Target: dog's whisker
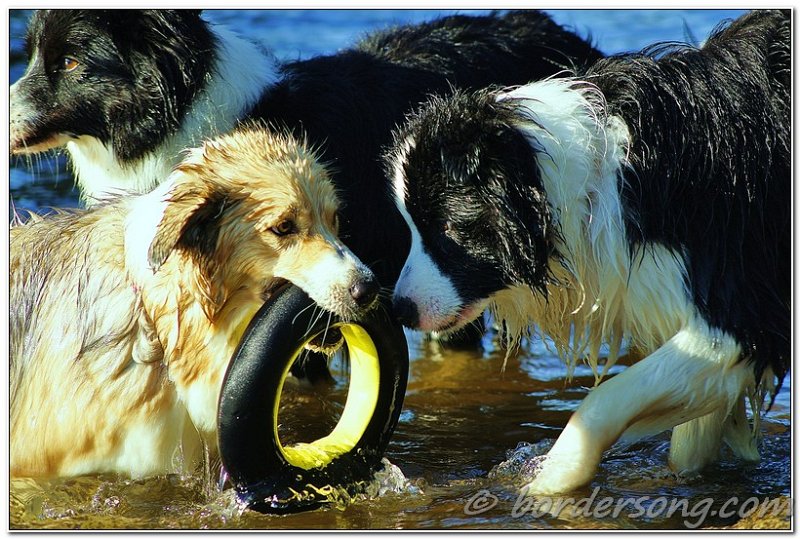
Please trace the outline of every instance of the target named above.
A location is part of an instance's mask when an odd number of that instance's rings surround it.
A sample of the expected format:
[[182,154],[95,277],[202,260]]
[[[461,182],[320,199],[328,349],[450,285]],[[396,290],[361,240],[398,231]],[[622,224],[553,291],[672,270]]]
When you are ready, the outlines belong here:
[[378,297],[384,299],[389,300],[392,298],[393,294],[393,288],[389,287],[381,287],[378,292]]
[[[317,308],[315,303],[310,303],[309,305],[304,308],[293,317],[292,322],[293,326],[296,322],[297,318],[299,317],[309,309]],[[306,329],[309,330],[310,326]]]
[[322,339],[323,347],[327,340],[327,335],[331,325],[331,321],[333,314],[333,313],[329,311],[328,313],[328,317]]
[[316,305],[313,313],[313,317],[310,321],[308,326],[306,330],[307,333],[312,330],[313,327],[317,325],[318,321],[324,316],[324,309]]
[[317,308],[314,313],[315,317],[309,324],[304,335],[307,336],[310,334],[312,330],[322,318],[326,311],[321,308]]
[[310,350],[306,349],[303,349],[300,354],[297,360],[296,361],[297,364],[302,367],[307,361],[310,354]]

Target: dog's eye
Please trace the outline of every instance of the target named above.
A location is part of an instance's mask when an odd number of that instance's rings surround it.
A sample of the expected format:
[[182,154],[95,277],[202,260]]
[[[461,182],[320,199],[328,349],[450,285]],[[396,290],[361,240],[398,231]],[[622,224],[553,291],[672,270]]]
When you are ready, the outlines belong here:
[[293,233],[297,230],[294,222],[290,220],[283,220],[276,225],[270,228],[271,232],[278,236],[285,236]]
[[74,58],[65,56],[61,60],[61,70],[66,72],[70,72],[74,70],[79,66],[79,62]]

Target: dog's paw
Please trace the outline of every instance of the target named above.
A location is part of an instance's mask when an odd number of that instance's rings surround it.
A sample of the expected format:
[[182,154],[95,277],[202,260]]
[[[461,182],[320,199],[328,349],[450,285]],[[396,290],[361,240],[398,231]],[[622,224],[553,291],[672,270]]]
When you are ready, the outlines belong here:
[[526,475],[533,478],[524,488],[527,493],[550,496],[568,493],[589,483],[595,475],[597,464],[584,462],[576,459],[572,455],[556,454],[549,454],[543,457],[535,457],[535,465],[528,470]]

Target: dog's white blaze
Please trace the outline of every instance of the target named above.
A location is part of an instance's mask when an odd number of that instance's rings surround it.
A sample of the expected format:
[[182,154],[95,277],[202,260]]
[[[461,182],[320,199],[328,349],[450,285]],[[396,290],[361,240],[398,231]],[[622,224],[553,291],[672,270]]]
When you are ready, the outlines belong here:
[[392,168],[393,172],[392,184],[396,206],[404,219],[411,233],[411,247],[398,281],[395,285],[393,298],[406,298],[417,306],[419,317],[419,329],[426,331],[435,331],[455,321],[463,306],[463,301],[449,278],[443,273],[423,247],[423,243],[420,233],[406,207],[406,185],[403,166],[408,154],[415,147],[415,142],[410,136],[400,144],[399,149],[393,158]]
[[[26,76],[31,72],[35,65],[38,61],[39,57],[39,48],[35,47],[32,52],[29,58],[29,61],[23,74],[20,78],[24,78]],[[17,84],[15,83],[14,87]]]
[[424,249],[420,233],[402,202],[397,205],[411,232],[411,248],[394,290],[394,299],[405,298],[417,305],[419,317],[419,324],[417,328],[423,331],[436,331],[455,322],[463,305],[463,301],[452,282],[440,269]]
[[325,239],[330,247],[323,255],[316,257],[314,263],[305,264],[299,270],[295,267],[289,271],[279,262],[273,270],[275,276],[289,280],[306,292],[316,303],[325,309],[341,315],[348,315],[352,310],[352,303],[350,289],[355,283],[358,277],[372,274],[371,270],[366,266],[344,245],[334,236],[326,235]]
[[13,93],[18,85],[20,80],[24,79],[33,69],[39,60],[39,50],[36,46],[29,57],[29,61],[21,77],[15,83],[11,85],[10,89],[10,93]]
[[[401,211],[405,211],[406,187],[405,176],[403,172],[403,163],[405,163],[408,154],[415,146],[415,142],[412,137],[407,137],[400,146],[398,150],[392,159],[392,167],[393,172],[392,185],[394,195],[397,207],[402,207]],[[411,220],[407,218],[406,221],[408,222]]]
[[351,272],[356,271],[356,264],[351,256],[341,256],[332,251],[317,260],[314,265],[309,267],[297,280],[299,284],[314,301],[323,305],[328,301],[331,290],[339,287],[346,286],[349,281],[348,276]]
[[[23,148],[13,148],[23,139],[27,137],[27,133],[33,123],[38,122],[41,115],[39,111],[34,110],[28,102],[19,98],[18,95],[20,82],[16,81],[9,89],[9,103],[13,104],[9,111],[10,115],[9,120],[9,140],[13,150],[19,153],[35,153],[40,149],[45,150],[54,146],[44,143],[32,145],[27,145]],[[20,79],[22,81],[31,69],[35,62],[34,56],[29,63],[25,73]],[[55,143],[59,143],[64,144],[67,139],[56,136]]]
[[278,80],[277,63],[275,59],[261,50],[257,45],[240,37],[225,27],[212,25],[211,29],[218,41],[217,57],[207,86],[197,97],[184,119],[178,132],[168,138],[152,152],[135,162],[124,164],[119,161],[112,148],[103,144],[94,137],[84,136],[72,140],[66,144],[84,201],[90,206],[115,194],[127,192],[146,192],[165,179],[180,160],[181,152],[188,147],[198,146],[203,140],[228,131],[252,108],[267,88]]

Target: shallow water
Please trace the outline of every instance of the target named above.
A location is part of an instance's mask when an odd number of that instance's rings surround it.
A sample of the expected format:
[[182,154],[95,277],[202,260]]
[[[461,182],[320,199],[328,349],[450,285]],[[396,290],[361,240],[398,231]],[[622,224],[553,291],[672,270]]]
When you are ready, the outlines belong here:
[[[670,529],[692,527],[702,520],[703,527],[733,525],[739,515],[727,518],[711,515],[734,497],[727,507],[731,512],[753,496],[762,501],[790,495],[790,393],[788,380],[763,424],[762,462],[745,466],[724,451],[720,462],[693,479],[677,479],[666,466],[668,434],[607,452],[594,483],[571,496],[591,499],[588,517],[580,505],[576,516],[548,512],[559,500],[539,498],[539,506],[527,508],[532,501],[519,497],[527,467],[549,447],[594,380],[589,367],[579,366],[571,384],[564,380],[565,367],[538,340],[527,344],[519,355],[509,359],[504,372],[505,353],[496,346],[491,333],[484,339],[486,352],[442,352],[437,345],[409,334],[412,349],[411,378],[400,423],[386,455],[391,467],[370,485],[371,495],[362,495],[343,508],[328,508],[294,515],[271,516],[239,511],[229,491],[219,492],[204,474],[129,480],[108,476],[45,481],[13,480],[11,487],[11,525],[15,528],[254,528],[307,529],[332,528],[380,529],[539,528],[631,528]],[[299,389],[291,408],[334,397],[341,403],[345,394],[343,383],[330,390]],[[595,510],[604,498],[620,508],[616,515]],[[686,512],[669,514],[667,504],[687,504]],[[744,517],[751,510],[743,505]]]
[[[552,442],[595,380],[587,367],[579,367],[572,382],[565,381],[566,369],[541,341],[531,341],[503,367],[506,356],[488,334],[484,353],[446,351],[409,333],[412,357],[409,387],[401,420],[387,454],[390,469],[371,485],[371,492],[342,508],[329,508],[295,515],[270,516],[238,511],[229,493],[216,491],[214,478],[200,474],[190,477],[170,476],[135,481],[106,476],[45,481],[15,480],[11,482],[10,521],[12,528],[270,528],[293,529],[346,528],[374,529],[549,528],[670,528],[726,526],[738,521],[739,515],[720,516],[721,505],[737,496],[738,502],[790,494],[790,392],[788,379],[762,426],[765,433],[760,464],[743,465],[724,452],[721,462],[693,479],[678,479],[666,468],[667,434],[608,452],[592,485],[572,495],[590,497],[595,510],[606,497],[616,506],[629,504],[615,515],[602,513],[552,516],[555,500],[520,498],[521,477]],[[438,11],[304,11],[256,12],[213,11],[207,17],[233,25],[246,34],[263,40],[283,59],[333,52],[370,29],[400,22],[427,20]],[[556,20],[591,35],[606,53],[637,49],[655,40],[702,39],[719,20],[740,14],[736,11],[615,11],[552,11]],[[17,208],[35,209],[50,206],[74,206],[78,200],[64,159],[49,158],[11,162],[11,197]],[[21,43],[27,12],[11,12],[11,82],[24,71]],[[294,405],[314,404],[314,409],[325,409],[326,399],[341,402],[345,393],[341,383],[330,391],[297,390]],[[687,516],[662,510],[662,505],[684,501],[690,508]]]

